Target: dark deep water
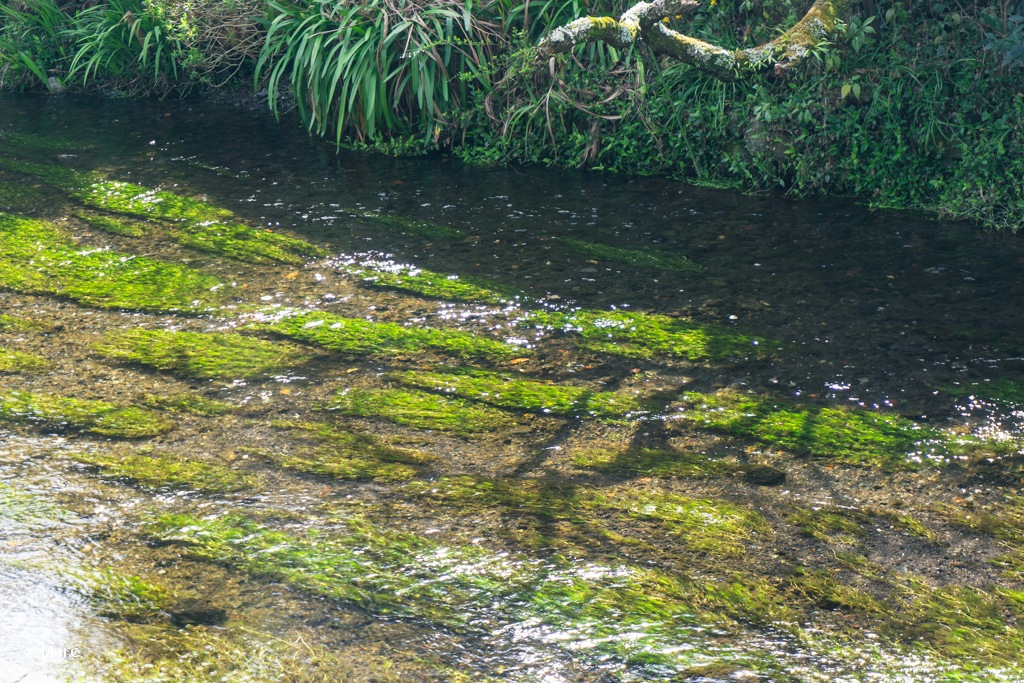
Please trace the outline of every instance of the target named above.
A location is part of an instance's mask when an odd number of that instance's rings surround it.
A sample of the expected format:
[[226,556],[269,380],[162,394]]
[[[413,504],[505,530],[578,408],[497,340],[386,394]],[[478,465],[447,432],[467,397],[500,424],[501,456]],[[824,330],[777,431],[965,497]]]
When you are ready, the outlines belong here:
[[[527,427],[463,438],[362,417],[345,422],[356,429],[404,439],[437,459],[411,483],[293,474],[245,452],[246,447],[291,448],[273,420],[310,420],[338,388],[386,386],[388,372],[459,360],[445,357],[324,355],[290,374],[231,381],[191,378],[98,357],[93,348],[106,331],[134,327],[198,331],[242,329],[233,312],[197,317],[91,308],[60,297],[0,291],[0,313],[59,325],[56,331],[0,331],[0,348],[35,353],[53,362],[48,372],[0,374],[0,388],[131,403],[140,392],[192,392],[238,405],[238,412],[220,419],[176,414],[177,429],[148,443],[12,425],[0,437],[0,659],[65,675],[125,680],[198,680],[691,681],[1024,680],[1016,662],[988,655],[984,639],[1017,643],[1022,571],[1001,560],[1024,540],[1016,450],[950,467],[886,471],[775,450],[754,438],[712,432],[659,418],[606,423],[538,415]],[[181,263],[236,285],[242,308],[322,310],[374,321],[465,330],[537,351],[530,361],[477,366],[568,386],[752,393],[820,407],[846,406],[909,419],[922,427],[1014,443],[1021,435],[1021,405],[986,392],[985,384],[1023,381],[1022,240],[910,212],[872,211],[849,199],[799,200],[682,185],[675,181],[548,169],[475,167],[444,157],[402,159],[340,150],[264,113],[197,102],[2,96],[0,130],[70,143],[0,153],[172,192],[230,210],[251,226],[264,226],[326,248],[332,255],[300,265],[256,265],[151,239],[108,235],[68,216],[80,204],[49,183],[8,168],[0,180],[38,189],[39,197],[13,212],[64,224],[81,244]],[[366,591],[406,595],[407,611],[316,589],[289,574],[242,567],[239,560],[198,557],[186,542],[155,540],[144,524],[156,513],[186,514],[208,521],[246,514],[274,532],[337,534],[367,545]],[[778,353],[721,360],[617,356],[571,346],[570,336],[514,324],[523,310],[641,311],[781,341]],[[74,464],[65,455],[79,449],[124,453],[151,448],[244,469],[259,480],[253,490],[221,494],[143,485]],[[582,468],[573,455],[593,448],[693,451],[727,463],[763,463],[787,472],[784,485],[758,486],[736,477],[660,477]],[[463,303],[367,287],[337,265],[370,260],[483,279],[523,293],[520,306]],[[175,604],[138,618],[104,614],[91,587],[106,568],[166,587]],[[737,580],[780,608],[757,607],[760,621],[712,600],[634,613],[644,598],[674,606],[677,595],[642,572],[686,581],[709,576],[701,591]],[[464,477],[584,490],[574,512],[514,495],[469,506],[443,486]],[[700,270],[674,270],[574,246],[579,242],[692,261]],[[734,550],[715,548],[733,523],[734,504],[767,520]],[[891,613],[800,583],[822,572],[882,605],[902,604]],[[836,510],[841,518],[816,536],[795,520],[802,511]],[[367,211],[443,229],[406,229],[357,216]],[[82,661],[56,660],[42,648],[82,647]],[[190,618],[189,600],[225,613],[225,618]],[[890,521],[903,513],[919,521],[935,539]],[[973,615],[967,625],[955,621],[937,602]],[[986,525],[963,521],[987,509],[1000,521]],[[622,602],[611,612],[587,609],[615,595]],[[915,614],[918,631],[894,622],[895,615]],[[715,502],[698,510],[665,495]],[[927,635],[946,628],[955,634],[936,642]],[[640,502],[616,509],[615,496]],[[437,604],[460,616],[439,618]]]

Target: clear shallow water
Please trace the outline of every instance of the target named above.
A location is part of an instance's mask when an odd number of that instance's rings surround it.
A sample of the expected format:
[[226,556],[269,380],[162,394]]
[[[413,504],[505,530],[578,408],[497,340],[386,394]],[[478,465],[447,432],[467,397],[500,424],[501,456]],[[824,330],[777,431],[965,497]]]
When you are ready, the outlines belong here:
[[[0,101],[4,130],[73,140],[88,148],[55,150],[50,162],[203,199],[248,220],[327,247],[332,255],[300,266],[256,266],[162,244],[138,243],[75,227],[83,242],[183,262],[235,285],[241,299],[272,317],[290,309],[323,310],[375,321],[476,331],[538,352],[524,367],[536,378],[604,387],[749,391],[830,406],[849,405],[912,417],[922,424],[1018,439],[1017,407],[953,397],[946,386],[1017,377],[1022,359],[1019,270],[1024,259],[1019,240],[909,214],[868,211],[846,200],[798,201],[684,186],[675,182],[548,170],[479,168],[442,158],[401,160],[336,150],[260,113],[189,102],[8,98]],[[457,680],[458,672],[522,681],[717,679],[785,680],[783,672],[810,680],[933,680],[948,663],[860,627],[850,628],[829,607],[767,625],[687,623],[681,614],[589,618],[568,592],[560,598],[569,608],[524,609],[513,600],[431,594],[423,600],[474,615],[467,626],[442,625],[414,600],[410,618],[322,598],[264,577],[202,562],[151,542],[140,522],[155,510],[219,519],[235,512],[273,511],[268,526],[295,533],[319,526],[324,506],[367,515],[382,533],[410,531],[434,542],[433,555],[481,547],[482,557],[434,566],[422,558],[379,567],[400,578],[440,572],[454,584],[476,574],[543,584],[522,589],[526,604],[562,581],[604,586],[605,577],[651,569],[687,577],[721,568],[720,583],[746,561],[710,557],[685,567],[671,533],[657,550],[613,540],[541,549],[516,536],[514,519],[497,507],[461,514],[379,483],[326,481],[267,471],[257,491],[218,498],[196,493],[151,492],[88,476],[88,471],[47,456],[3,470],[44,499],[56,494],[85,507],[85,519],[123,519],[127,529],[90,548],[88,565],[109,563],[227,608],[240,624],[294,645],[300,638],[337,655],[352,679]],[[933,526],[942,526],[928,506],[955,498],[997,501],[1016,481],[1001,475],[897,475],[815,466],[739,441],[674,430],[663,420],[612,427],[563,424],[542,415],[526,429],[467,441],[428,433],[429,448],[443,458],[425,480],[464,474],[580,483],[567,454],[588,446],[690,449],[740,461],[761,458],[788,471],[786,486],[767,490],[718,480],[662,483],[612,477],[581,480],[612,493],[663,486],[678,494],[741,502],[767,514],[779,534],[793,506],[875,506],[903,498]],[[137,367],[111,366],[91,355],[90,347],[105,330],[141,325],[167,329],[227,330],[250,321],[89,311],[41,297],[8,295],[6,312],[63,321],[64,336],[7,335],[3,345],[38,352],[59,363],[46,377],[2,377],[4,386],[126,401],[140,390],[202,390],[256,412],[216,426],[189,417],[157,444],[185,455],[216,459],[244,445],[279,444],[267,426],[272,419],[310,419],[310,409],[340,386],[378,386],[380,375],[409,361],[326,356],[303,368],[259,380],[185,381]],[[554,331],[515,327],[516,307],[460,303],[366,289],[344,266],[368,261],[401,264],[489,280],[521,293],[521,309],[645,311],[754,332],[792,345],[794,350],[763,361],[750,358],[717,363],[661,358],[635,360],[576,352]],[[846,544],[889,572],[919,575],[975,555],[981,563],[937,579],[939,585],[1016,585],[982,562],[998,554],[995,542],[943,526],[948,548],[914,546],[909,559],[900,533],[878,525],[867,540]],[[34,642],[57,643],[75,632],[145,644],[160,640],[153,633],[128,635],[75,591],[47,600],[62,584],[12,565],[10,586],[23,586],[36,610],[17,631]],[[750,577],[787,582],[795,566],[832,571],[828,548],[803,540],[791,530],[748,547]],[[567,239],[692,260],[701,270],[679,272],[578,251]],[[46,198],[30,214],[63,221],[72,203],[41,183]],[[611,532],[638,540],[661,539],[662,527],[615,520]],[[64,569],[84,559],[46,550],[45,561]],[[538,580],[552,553],[567,552],[569,563]],[[404,219],[399,228],[359,217],[363,211]],[[244,676],[270,680],[286,674],[261,664]],[[394,426],[363,421],[361,427],[394,434]],[[48,531],[21,531],[43,548]],[[129,445],[84,439],[101,448],[126,450]],[[721,659],[733,663],[732,670],[701,669]],[[988,670],[978,680],[1020,678]]]

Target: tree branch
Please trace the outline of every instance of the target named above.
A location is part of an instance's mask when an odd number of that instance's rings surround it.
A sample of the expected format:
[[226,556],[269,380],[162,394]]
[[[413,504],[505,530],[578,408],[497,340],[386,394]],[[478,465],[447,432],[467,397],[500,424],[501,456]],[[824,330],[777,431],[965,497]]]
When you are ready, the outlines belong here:
[[538,57],[547,59],[557,54],[570,52],[575,46],[600,40],[616,48],[624,49],[639,42],[644,42],[657,53],[668,55],[689,64],[722,81],[733,81],[773,65],[776,73],[781,75],[801,61],[808,51],[834,31],[836,20],[853,4],[854,0],[817,0],[804,17],[790,29],[773,40],[756,47],[739,50],[729,50],[671,30],[660,21],[667,17],[693,13],[700,7],[698,0],[656,0],[636,3],[617,20],[609,17],[585,17],[553,30],[538,45]]

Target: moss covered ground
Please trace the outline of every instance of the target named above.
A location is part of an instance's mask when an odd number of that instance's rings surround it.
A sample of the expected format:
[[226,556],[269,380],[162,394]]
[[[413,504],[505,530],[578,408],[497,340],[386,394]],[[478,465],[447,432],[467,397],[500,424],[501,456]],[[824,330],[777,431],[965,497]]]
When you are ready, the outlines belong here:
[[164,433],[174,428],[174,423],[162,416],[149,410],[131,406],[120,406],[108,402],[73,398],[49,394],[35,394],[17,391],[2,391],[0,395],[0,421],[17,424],[90,432],[106,436],[133,438],[149,437]]
[[69,298],[92,306],[154,311],[199,312],[210,308],[225,300],[219,281],[188,268],[151,259],[99,249],[82,251],[64,230],[50,223],[8,214],[0,214],[0,288],[26,293],[50,294]]
[[358,266],[345,266],[340,270],[360,277],[367,286],[405,291],[433,298],[448,300],[497,304],[515,300],[522,293],[499,286],[495,283],[479,278],[450,275],[417,268],[403,268],[396,270],[369,267],[365,263]]
[[753,439],[765,445],[798,454],[825,457],[852,464],[869,465],[889,470],[912,469],[929,465],[940,465],[961,461],[971,451],[1010,450],[1013,445],[986,442],[972,437],[961,437],[928,428],[901,417],[842,407],[822,407],[759,396],[723,393],[707,394],[688,392],[683,395],[685,406],[681,416],[696,426]]
[[587,388],[559,385],[526,379],[509,374],[470,369],[451,368],[441,372],[408,371],[388,374],[389,379],[410,387],[435,391],[494,405],[503,408],[579,417],[618,418],[636,418],[664,408],[665,402],[654,397],[642,396],[636,391],[596,393]]
[[663,271],[686,272],[700,270],[700,266],[685,257],[664,255],[649,251],[633,250],[627,249],[562,237],[558,241],[571,247],[581,253],[596,258],[610,261],[623,263],[641,268]]
[[362,417],[380,417],[402,425],[419,429],[444,431],[466,436],[514,426],[517,422],[516,417],[509,413],[459,399],[452,399],[425,392],[394,389],[354,389],[342,390],[326,407],[341,414]]
[[0,374],[5,373],[19,373],[23,372],[28,373],[44,371],[51,364],[48,360],[34,354],[27,353],[6,349],[0,346]]
[[485,358],[495,360],[509,359],[530,353],[518,347],[457,330],[419,328],[338,316],[333,314],[316,312],[299,314],[270,324],[267,329],[282,335],[323,346],[337,352],[352,354],[369,354],[390,356],[414,354],[426,351],[441,352],[464,358]]
[[295,345],[268,341],[236,334],[184,332],[157,330],[132,329],[108,334],[104,341],[96,345],[97,352],[110,359],[139,363],[188,377],[203,378],[237,379],[277,374],[308,361],[312,356]]
[[113,454],[94,451],[82,451],[71,456],[80,463],[99,468],[104,476],[123,478],[152,487],[184,488],[217,492],[230,492],[253,488],[254,479],[228,467],[179,457],[175,455],[142,447],[138,452]]
[[[0,158],[0,166],[33,175],[62,190],[88,206],[110,213],[159,222],[164,225],[168,235],[184,246],[219,254],[242,261],[256,264],[277,263],[302,264],[304,256],[326,256],[328,252],[317,246],[267,230],[246,225],[230,211],[213,206],[205,202],[162,190],[153,190],[129,183],[107,180],[95,173],[82,173],[66,168],[52,167]],[[126,235],[130,227],[111,230]]]
[[560,330],[583,338],[585,347],[594,351],[637,358],[652,359],[661,356],[683,357],[692,360],[704,359],[719,361],[734,358],[765,358],[784,350],[787,345],[778,341],[747,334],[733,328],[723,326],[694,323],[657,314],[620,311],[584,310],[570,312],[546,311],[533,312],[520,319],[519,325]]
[[381,482],[400,481],[414,478],[424,465],[436,459],[430,454],[407,448],[397,447],[383,437],[371,434],[351,432],[339,426],[322,423],[290,422],[278,422],[274,427],[290,430],[291,435],[306,446],[293,447],[287,452],[271,449],[262,449],[259,453],[279,466],[299,472],[343,479],[370,479]]

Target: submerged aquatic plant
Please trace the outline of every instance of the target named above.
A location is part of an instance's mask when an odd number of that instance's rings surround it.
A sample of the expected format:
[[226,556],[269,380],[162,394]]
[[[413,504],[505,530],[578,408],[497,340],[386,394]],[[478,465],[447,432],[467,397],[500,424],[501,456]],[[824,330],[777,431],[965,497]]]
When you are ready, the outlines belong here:
[[145,236],[153,232],[154,226],[143,222],[126,220],[120,218],[81,211],[75,211],[71,214],[94,228],[115,234],[132,237],[140,237]]
[[586,348],[601,352],[639,358],[655,358],[659,356],[674,356],[696,360],[704,358],[715,362],[731,358],[765,358],[786,347],[782,342],[739,332],[735,329],[717,325],[695,323],[656,314],[581,309],[573,312],[547,311],[531,312],[519,320],[520,325],[540,328],[559,329],[582,337]]
[[0,422],[4,422],[85,431],[103,435],[130,438],[151,437],[174,429],[174,423],[162,416],[151,411],[131,406],[121,406],[102,401],[79,399],[50,394],[44,395],[18,391],[0,391]]
[[382,323],[318,312],[303,313],[272,322],[268,330],[303,341],[314,343],[339,352],[353,354],[399,355],[413,354],[431,350],[468,358],[482,357],[497,360],[509,359],[529,352],[518,347],[457,330],[416,328],[390,323]]
[[480,370],[451,368],[443,372],[409,371],[389,374],[389,379],[411,387],[433,390],[506,408],[551,414],[581,417],[617,418],[638,417],[664,407],[664,402],[637,392],[597,393],[585,387],[563,386],[520,378],[508,374]]
[[424,392],[393,389],[356,389],[344,389],[328,404],[327,408],[348,415],[363,417],[381,417],[402,425],[420,429],[439,430],[461,435],[467,435],[511,427],[518,423],[512,414],[457,399],[450,399]]
[[649,251],[631,250],[563,237],[556,239],[582,253],[599,258],[626,263],[637,267],[679,272],[697,271],[702,268],[685,257],[664,255]]
[[108,358],[139,363],[186,376],[206,379],[210,378],[237,379],[274,374],[307,362],[313,356],[295,345],[258,339],[237,334],[182,332],[163,330],[146,330],[137,328],[108,334],[104,341],[96,345],[97,351]]
[[363,284],[373,287],[401,290],[439,299],[498,304],[506,303],[515,300],[522,292],[506,291],[499,285],[479,278],[461,277],[454,275],[447,275],[409,266],[392,267],[387,264],[380,264],[372,262],[363,262],[358,265],[340,266],[339,271],[362,277]]
[[233,404],[213,399],[206,398],[200,395],[192,393],[184,393],[172,395],[159,395],[146,393],[136,398],[137,402],[147,407],[177,413],[182,413],[203,416],[215,416],[233,412],[237,408]]
[[291,434],[306,445],[286,451],[265,449],[259,453],[286,469],[344,479],[372,479],[376,481],[398,481],[410,479],[418,474],[419,468],[435,459],[433,455],[416,450],[394,446],[386,439],[376,435],[354,433],[340,427],[323,423],[283,422],[275,423],[275,427],[292,430]]
[[0,347],[0,374],[4,373],[37,372],[45,370],[51,363],[46,359],[36,355],[17,351],[9,350]]
[[198,312],[207,309],[224,299],[221,282],[188,268],[141,257],[104,250],[81,251],[67,233],[56,226],[42,221],[0,213],[0,287],[26,293],[52,294],[69,298],[93,306],[142,310]]
[[279,262],[293,264],[303,264],[303,256],[327,256],[323,248],[269,230],[250,227],[229,211],[204,202],[167,191],[150,189],[129,183],[107,180],[95,173],[82,173],[67,168],[46,166],[0,158],[0,165],[38,177],[91,207],[112,213],[135,217],[162,224],[168,236],[184,246],[219,254],[245,262],[260,264]]
[[821,456],[848,463],[870,465],[889,470],[917,468],[929,464],[945,464],[960,458],[964,453],[979,449],[1013,450],[1013,444],[992,443],[969,437],[957,437],[925,427],[901,417],[842,407],[825,407],[745,394],[706,394],[687,392],[682,396],[685,403],[681,416],[695,425],[756,440],[761,443],[798,454]]
[[456,228],[422,220],[365,210],[348,208],[343,208],[336,211],[362,220],[362,223],[370,227],[380,228],[401,234],[407,234],[416,235],[432,239],[453,239],[462,236],[463,232]]
[[0,181],[0,210],[28,211],[37,206],[43,199],[42,193],[26,184]]
[[87,451],[71,454],[72,458],[81,463],[99,468],[104,476],[128,479],[148,486],[195,489],[217,492],[231,492],[252,488],[255,482],[253,478],[224,466],[183,458],[166,452],[155,452],[148,448],[136,453],[118,454]]

